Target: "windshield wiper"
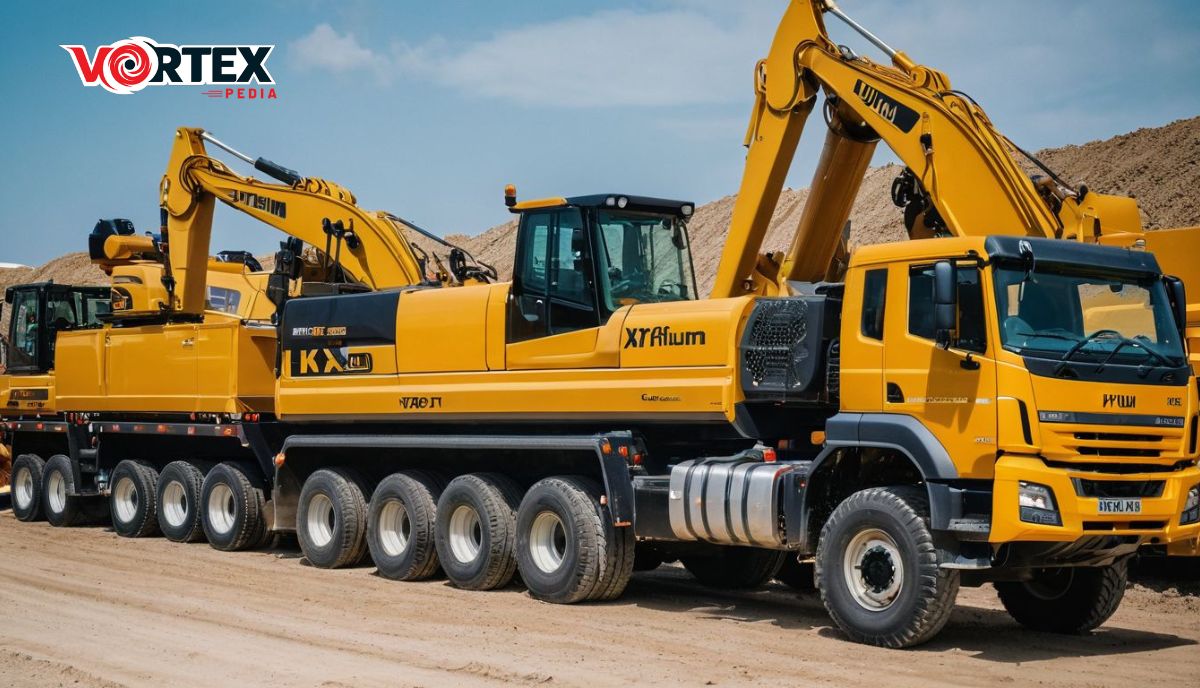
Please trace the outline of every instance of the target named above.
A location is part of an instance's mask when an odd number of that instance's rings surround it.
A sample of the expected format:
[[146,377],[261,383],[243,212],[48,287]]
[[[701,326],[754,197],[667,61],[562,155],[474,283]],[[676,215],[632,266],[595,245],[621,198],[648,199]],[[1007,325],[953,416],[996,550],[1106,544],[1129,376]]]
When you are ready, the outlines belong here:
[[1118,339],[1125,339],[1118,331],[1107,329],[1102,329],[1096,331],[1077,341],[1077,343],[1065,352],[1061,358],[1064,363],[1068,361],[1085,346],[1089,343],[1103,337],[1111,338],[1115,336]]
[[1096,368],[1096,372],[1102,372],[1105,367],[1120,350],[1127,346],[1133,346],[1141,349],[1151,356],[1158,360],[1163,366],[1171,366],[1174,364],[1164,356],[1141,342],[1127,337],[1123,337],[1117,345],[1101,362]]

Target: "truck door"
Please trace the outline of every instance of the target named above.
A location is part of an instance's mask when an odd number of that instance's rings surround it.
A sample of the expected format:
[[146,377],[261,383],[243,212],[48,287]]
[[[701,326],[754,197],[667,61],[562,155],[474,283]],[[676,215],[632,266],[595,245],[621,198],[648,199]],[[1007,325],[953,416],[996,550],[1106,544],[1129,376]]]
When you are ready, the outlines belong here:
[[910,415],[917,419],[939,439],[954,461],[963,477],[989,475],[995,456],[997,430],[996,391],[996,368],[992,353],[995,342],[989,342],[983,271],[973,263],[962,262],[956,266],[958,333],[946,351],[935,340],[932,263],[916,263],[890,271],[884,337],[883,412]]
[[596,300],[591,242],[579,208],[526,213],[522,218],[517,251],[517,258],[508,308],[506,368],[514,369],[584,368],[616,365],[616,352],[597,352],[597,343],[600,321]]

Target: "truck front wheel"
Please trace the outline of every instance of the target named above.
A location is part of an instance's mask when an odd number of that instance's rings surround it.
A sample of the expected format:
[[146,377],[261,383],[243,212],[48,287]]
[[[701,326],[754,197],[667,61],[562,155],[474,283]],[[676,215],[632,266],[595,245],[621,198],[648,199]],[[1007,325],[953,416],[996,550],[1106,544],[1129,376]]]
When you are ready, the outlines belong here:
[[515,572],[516,511],[522,497],[520,489],[511,479],[495,473],[477,473],[457,477],[448,484],[438,500],[435,529],[437,554],[447,578],[457,587],[470,590],[488,590],[503,587],[511,581]]
[[317,470],[305,481],[299,500],[296,529],[302,553],[314,567],[333,569],[355,564],[361,561],[366,551],[365,537],[367,522],[366,500],[355,476],[343,468]]
[[1100,626],[1115,612],[1123,597],[1127,581],[1127,561],[1122,561],[1109,566],[1092,568],[1071,567],[1040,569],[1035,571],[1032,580],[1017,582],[996,582],[995,587],[1003,606],[1016,621],[1029,628],[1040,631],[1068,634],[1084,634]]
[[890,648],[910,647],[928,641],[947,623],[959,588],[959,572],[940,568],[929,524],[928,496],[923,488],[910,486],[864,489],[851,495],[838,506],[823,527],[816,553],[816,579],[823,603],[836,624],[854,641]]
[[42,479],[45,463],[39,456],[31,454],[22,454],[17,457],[12,466],[12,509],[17,519],[24,523],[43,519],[42,502]]

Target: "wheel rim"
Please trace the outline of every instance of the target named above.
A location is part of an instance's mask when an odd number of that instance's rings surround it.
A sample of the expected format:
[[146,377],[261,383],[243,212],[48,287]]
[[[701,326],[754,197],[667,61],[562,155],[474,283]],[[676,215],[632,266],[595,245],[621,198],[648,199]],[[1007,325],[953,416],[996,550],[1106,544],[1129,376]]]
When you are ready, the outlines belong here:
[[15,484],[14,497],[17,504],[22,508],[27,508],[32,504],[34,496],[34,482],[32,473],[27,467],[23,467],[17,470]]
[[880,529],[867,529],[855,535],[846,548],[844,554],[843,571],[846,585],[856,603],[870,611],[883,611],[891,607],[903,589],[904,581],[904,568],[898,545],[890,535]]
[[1033,597],[1045,601],[1050,601],[1058,599],[1067,593],[1072,585],[1076,569],[1068,567],[1038,570],[1032,580],[1024,582],[1025,587]]
[[61,472],[57,470],[53,470],[47,478],[47,504],[50,510],[54,513],[60,513],[64,511],[66,506],[66,482]]
[[462,563],[468,563],[475,560],[482,549],[482,526],[478,512],[469,505],[459,505],[452,514],[448,528],[450,548],[455,559]]
[[167,484],[163,491],[160,507],[164,517],[168,524],[174,527],[184,526],[188,520],[189,508],[186,490],[181,482],[173,480]]
[[389,556],[395,557],[400,556],[407,550],[411,534],[411,522],[403,502],[397,499],[392,499],[385,503],[380,514],[378,529],[380,542],[385,553]]
[[140,499],[137,488],[132,479],[123,476],[117,483],[113,492],[113,497],[116,515],[121,522],[126,523],[133,521],[136,516]]
[[543,511],[536,516],[530,528],[529,545],[529,553],[534,564],[544,573],[552,573],[560,568],[565,557],[567,542],[564,524],[557,514],[549,511]]
[[307,512],[306,528],[309,540],[319,548],[329,544],[333,539],[335,513],[333,503],[325,494],[317,493],[309,501]]
[[236,506],[233,492],[229,486],[222,483],[215,484],[209,495],[207,507],[207,518],[214,531],[220,534],[230,533],[234,528],[236,516]]

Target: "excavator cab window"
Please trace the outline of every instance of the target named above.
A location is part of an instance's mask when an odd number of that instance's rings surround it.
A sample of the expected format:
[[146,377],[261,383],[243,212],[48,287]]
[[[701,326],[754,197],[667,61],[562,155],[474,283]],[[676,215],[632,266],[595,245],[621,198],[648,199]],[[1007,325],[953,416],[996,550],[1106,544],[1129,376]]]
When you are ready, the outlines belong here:
[[600,210],[596,212],[601,284],[604,310],[610,314],[621,307],[641,303],[652,303],[696,299],[696,291],[686,230],[681,220],[671,216],[651,213]]
[[590,245],[580,209],[567,208],[562,210],[527,213],[522,217],[518,243],[517,268],[514,272],[513,297],[509,316],[508,342],[516,342],[598,326],[600,322],[595,302],[595,280],[593,275]]
[[7,371],[15,373],[39,373],[53,369],[57,335],[60,332],[101,326],[100,318],[110,312],[110,290],[105,287],[77,287],[49,284],[36,284],[10,288],[6,293],[6,299],[11,305],[11,318],[8,336],[10,344],[6,364]]

